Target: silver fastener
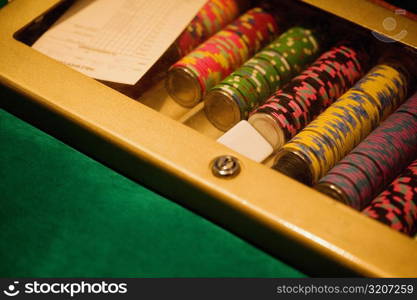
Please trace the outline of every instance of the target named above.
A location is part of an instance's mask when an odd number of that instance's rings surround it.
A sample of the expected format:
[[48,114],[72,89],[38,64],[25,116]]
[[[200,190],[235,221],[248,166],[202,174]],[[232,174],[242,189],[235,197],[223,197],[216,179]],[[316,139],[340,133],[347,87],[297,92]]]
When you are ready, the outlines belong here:
[[215,176],[222,177],[233,177],[239,174],[240,170],[240,164],[237,158],[234,157],[230,155],[224,155],[218,157],[213,160],[212,165],[212,171]]

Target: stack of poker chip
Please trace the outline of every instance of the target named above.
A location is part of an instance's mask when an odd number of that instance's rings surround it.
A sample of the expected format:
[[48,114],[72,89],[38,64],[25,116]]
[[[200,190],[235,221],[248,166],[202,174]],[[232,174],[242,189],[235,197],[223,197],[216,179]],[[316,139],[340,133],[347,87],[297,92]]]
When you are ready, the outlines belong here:
[[313,60],[317,55],[319,51],[319,44],[318,39],[311,30],[300,27],[293,27],[284,33],[242,66],[209,91],[204,100],[207,118],[220,130],[227,130],[239,121],[247,118],[250,112],[263,102],[278,88],[284,84],[295,75],[300,72],[302,68]]
[[374,131],[321,179],[317,185],[317,189],[334,197],[339,200],[356,209],[361,210],[388,184],[414,159],[417,153],[417,94],[413,96]]
[[362,211],[366,215],[383,223],[398,231],[408,235],[413,236],[417,234],[417,159],[416,159],[376,198]]
[[[407,92],[407,77],[405,72],[400,66],[396,67],[386,64],[380,64],[375,67],[351,89],[346,93],[281,149],[277,156],[274,168],[309,185],[315,184],[322,177],[341,159],[367,136],[384,118],[395,110],[405,99]],[[289,161],[291,165],[296,164],[296,173],[286,166]],[[301,171],[302,178],[297,177]]]
[[274,149],[278,149],[293,137],[299,131],[304,127],[345,92],[358,80],[363,76],[369,62],[369,58],[365,51],[358,47],[345,43],[334,47],[330,50],[322,55],[311,65],[299,75],[295,77],[283,88],[277,91],[262,105],[253,111],[249,119],[250,123],[267,139]]
[[189,53],[208,38],[220,30],[239,16],[240,9],[239,0],[209,0],[200,10],[195,17],[190,23],[177,40],[176,44],[179,57],[183,57]]
[[170,69],[167,76],[166,85],[168,92],[173,99],[180,104],[186,107],[191,107],[198,103],[209,89],[214,86],[231,73],[265,45],[275,38],[278,33],[278,28],[275,17],[261,8],[253,8],[213,36],[187,55],[174,64]]

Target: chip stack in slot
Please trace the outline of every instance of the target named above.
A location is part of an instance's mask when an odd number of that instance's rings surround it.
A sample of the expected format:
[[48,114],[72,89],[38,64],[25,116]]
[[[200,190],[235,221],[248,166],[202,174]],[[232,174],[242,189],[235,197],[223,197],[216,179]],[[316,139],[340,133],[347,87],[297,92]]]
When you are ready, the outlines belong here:
[[413,236],[417,234],[417,159],[416,159],[376,198],[362,211],[366,215],[385,224],[398,231],[408,235]]
[[242,66],[209,91],[207,95],[204,99],[205,107],[205,111],[208,118],[218,129],[225,131],[242,119],[247,119],[250,112],[263,102],[278,88],[284,84],[300,71],[303,67],[312,61],[318,55],[319,49],[319,39],[315,33],[308,29],[300,27],[294,27],[288,30],[248,61]]
[[174,64],[170,69],[167,76],[166,85],[168,92],[172,98],[180,104],[186,107],[192,107],[200,101],[207,91],[218,83],[248,59],[256,52],[276,37],[278,33],[278,26],[274,16],[261,8],[257,7],[250,10],[225,28],[217,33],[186,56]]
[[[380,64],[375,67],[353,87],[289,142],[278,152],[274,168],[309,185],[315,184],[322,177],[342,158],[370,133],[387,115],[391,113],[404,101],[407,94],[408,78],[406,71],[401,65],[387,64]],[[291,166],[296,165],[293,169],[286,167],[289,161]]]
[[319,190],[339,200],[356,209],[361,210],[397,176],[417,155],[417,93],[416,96],[411,98],[405,103],[394,113],[365,139],[321,179],[316,187]]
[[299,75],[295,77],[285,86],[281,89],[277,91],[260,106],[252,112],[249,121],[270,143],[274,149],[279,149],[326,108],[340,97],[345,92],[358,80],[362,77],[368,67],[369,61],[369,55],[359,46],[353,45],[349,43],[342,43],[326,52],[321,56],[311,65]]

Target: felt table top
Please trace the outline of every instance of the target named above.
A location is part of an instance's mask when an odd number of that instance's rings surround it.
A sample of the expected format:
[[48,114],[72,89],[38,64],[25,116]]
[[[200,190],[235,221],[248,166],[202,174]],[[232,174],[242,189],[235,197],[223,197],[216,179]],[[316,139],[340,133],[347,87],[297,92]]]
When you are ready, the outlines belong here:
[[0,110],[0,276],[5,277],[305,277],[300,271],[271,256],[226,230],[153,191],[147,189],[1,109]]

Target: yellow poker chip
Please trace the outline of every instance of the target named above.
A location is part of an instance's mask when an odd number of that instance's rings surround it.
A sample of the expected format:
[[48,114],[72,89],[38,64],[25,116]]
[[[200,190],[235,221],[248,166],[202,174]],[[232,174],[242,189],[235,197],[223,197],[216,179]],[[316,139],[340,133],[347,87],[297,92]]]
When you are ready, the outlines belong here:
[[321,156],[320,163],[320,171],[314,172],[318,174],[317,175],[316,180],[318,180],[325,175],[324,172],[332,167],[336,163],[338,159],[339,151],[340,146],[337,145],[336,141],[331,138],[324,127],[321,134],[317,136],[317,133],[315,133],[316,137],[314,139],[318,145],[319,143],[321,147],[316,147],[315,151],[320,151]]
[[[363,127],[367,125],[371,128],[374,128],[371,126],[378,124],[380,120],[381,111],[375,101],[365,93],[357,92],[359,91],[354,91],[356,97],[360,96],[361,100],[360,102],[350,99],[346,99],[347,109],[352,112],[352,115],[358,118]],[[366,133],[363,134],[366,135]]]
[[321,133],[328,142],[333,144],[334,154],[334,160],[337,161],[340,159],[343,152],[346,147],[346,141],[351,134],[352,130],[341,117],[329,113],[322,116],[321,120],[323,124],[320,124],[322,129],[322,133]]
[[[405,75],[393,67],[386,65],[381,65],[374,68],[351,89],[343,95],[312,122],[294,137],[290,142],[283,146],[283,151],[292,152],[300,157],[308,164],[313,183],[317,182],[324,175],[368,135],[383,119],[394,111],[405,98],[407,89]],[[278,171],[280,159],[278,159],[276,163]]]
[[358,114],[359,111],[362,112],[364,111],[363,107],[357,106],[351,104],[345,108],[345,109],[349,112],[350,116],[355,116],[359,122],[358,126],[351,132],[354,136],[354,137],[357,142],[356,144],[360,142],[370,131],[372,128],[371,123],[372,123],[369,117],[367,116],[366,118]]
[[[384,119],[401,103],[405,96],[406,91],[405,90],[406,83],[405,78],[398,70],[388,65],[378,65],[368,72],[364,79],[360,80],[354,89],[356,90],[365,92],[369,95],[383,107],[383,112],[382,119]],[[401,84],[396,86],[395,81],[399,82]],[[389,103],[386,103],[389,99]]]
[[[368,97],[366,97],[366,93],[364,93],[363,96],[364,100],[365,99],[369,101],[364,101],[360,103],[357,107],[359,107],[363,109],[363,110],[367,112],[367,117],[363,117],[365,123],[370,125],[369,126],[369,132],[378,125],[381,121],[381,112],[378,108],[378,107],[375,103],[372,98]],[[364,133],[365,137],[368,133]],[[389,111],[392,112],[392,109]]]
[[378,107],[375,103],[369,96],[364,93],[358,91],[354,91],[350,90],[343,97],[343,101],[336,103],[339,107],[343,107],[350,111],[352,111],[352,115],[355,115],[360,121],[363,127],[363,129],[368,128],[368,129],[373,127],[371,126],[380,120],[380,115]]
[[[310,123],[308,127],[304,131],[312,131],[316,135],[321,135],[324,141],[329,147],[333,153],[333,160],[337,159],[339,155],[343,148],[343,144],[341,140],[344,135],[342,131],[337,128],[337,126],[333,126],[334,123],[338,121],[335,117],[330,116],[327,114],[321,114],[317,119]],[[329,156],[326,160],[330,160]]]
[[313,132],[307,130],[303,130],[296,136],[286,145],[282,148],[287,149],[291,148],[302,154],[310,159],[311,169],[313,177],[317,181],[322,173],[323,163],[326,159],[334,160],[333,154],[331,149],[329,145],[323,141],[321,136]]
[[[359,130],[362,126],[360,120],[349,110],[342,106],[335,105],[330,108],[327,114],[326,111],[326,116],[329,115],[328,119],[332,120],[333,116],[337,120],[343,120],[345,127],[341,131],[345,138],[343,142],[344,148],[343,146],[339,157],[343,157],[347,151],[346,149],[349,149],[361,141],[361,133],[360,135],[361,130]],[[325,126],[327,119],[324,115],[324,118],[319,118],[324,124],[321,126]],[[336,126],[335,124],[330,126]],[[338,126],[339,128],[342,126]]]
[[305,158],[304,159],[304,163],[308,164],[308,168],[311,172],[312,181],[315,182],[316,178],[320,177],[321,169],[319,159],[316,155],[312,150],[311,148],[306,146],[301,143],[296,143],[298,144],[293,143],[295,144],[290,144],[286,147],[281,149],[294,153],[297,153],[299,157]]

